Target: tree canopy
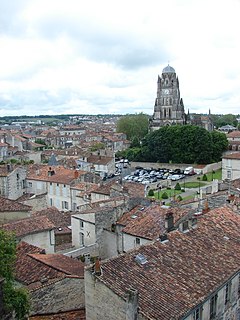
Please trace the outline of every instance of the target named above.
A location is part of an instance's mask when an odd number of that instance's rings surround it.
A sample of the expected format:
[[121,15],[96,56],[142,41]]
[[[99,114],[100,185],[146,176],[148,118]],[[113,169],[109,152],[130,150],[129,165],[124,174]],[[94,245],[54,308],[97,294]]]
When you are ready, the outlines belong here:
[[[129,160],[141,161],[160,162],[189,163],[204,164],[222,160],[221,159],[222,152],[226,150],[228,145],[228,142],[225,134],[214,131],[209,133],[206,129],[196,126],[188,125],[184,126],[166,126],[148,134],[142,141],[142,145],[139,149],[134,148],[134,152],[130,152],[131,149],[125,150]],[[134,155],[134,158],[130,157]]]
[[238,125],[237,116],[232,114],[219,115],[215,114],[217,115],[211,115],[213,122],[214,126],[217,128],[227,125],[231,125],[237,127]]
[[148,132],[148,122],[149,118],[148,115],[142,113],[138,113],[140,114],[130,115],[130,114],[123,116],[118,120],[117,125],[117,132],[121,132],[126,134],[128,140],[133,141],[134,139],[134,143],[136,146],[136,139],[140,140],[144,138],[144,137]]
[[14,311],[17,319],[21,320],[26,319],[26,315],[28,314],[30,306],[29,305],[28,295],[27,291],[23,288],[15,288],[14,283],[14,266],[16,258],[16,241],[15,236],[11,233],[7,232],[3,230],[0,230],[0,275],[4,280],[3,293],[3,297],[4,311],[6,315]]

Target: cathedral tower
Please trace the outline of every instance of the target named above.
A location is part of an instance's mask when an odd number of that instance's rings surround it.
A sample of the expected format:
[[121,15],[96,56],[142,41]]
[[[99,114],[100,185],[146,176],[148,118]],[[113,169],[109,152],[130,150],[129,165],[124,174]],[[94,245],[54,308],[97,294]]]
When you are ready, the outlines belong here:
[[158,76],[157,87],[157,97],[155,101],[154,112],[152,119],[150,121],[149,127],[150,131],[156,130],[163,126],[170,125],[174,125],[178,124],[183,125],[186,123],[186,114],[185,116],[183,101],[180,96],[179,83],[175,70],[169,65],[163,69],[162,73],[162,77]]

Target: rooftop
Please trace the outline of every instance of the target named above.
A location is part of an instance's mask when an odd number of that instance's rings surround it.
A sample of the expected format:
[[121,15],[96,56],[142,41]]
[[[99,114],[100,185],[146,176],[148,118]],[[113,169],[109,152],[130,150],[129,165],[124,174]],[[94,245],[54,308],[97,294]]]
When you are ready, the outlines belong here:
[[[98,278],[101,281],[114,292],[124,299],[126,299],[126,292],[130,287],[139,291],[139,310],[152,319],[178,319],[184,316],[190,310],[208,298],[209,294],[213,292],[234,274],[239,271],[240,251],[239,233],[240,223],[240,216],[235,214],[229,207],[222,207],[210,211],[206,214],[198,218],[198,227],[186,233],[181,233],[178,231],[174,231],[168,234],[169,241],[162,243],[157,241],[101,263],[102,273]],[[138,254],[142,254],[147,262],[143,264],[139,264],[135,259]]]

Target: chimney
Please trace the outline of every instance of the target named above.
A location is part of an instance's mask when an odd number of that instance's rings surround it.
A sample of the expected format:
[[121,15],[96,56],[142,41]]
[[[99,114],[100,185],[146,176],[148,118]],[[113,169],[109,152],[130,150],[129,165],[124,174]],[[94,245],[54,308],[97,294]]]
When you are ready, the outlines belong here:
[[204,214],[210,211],[209,204],[208,205],[208,200],[206,200],[204,204],[204,209],[203,207],[202,213]]
[[74,172],[74,179],[77,179],[78,177],[78,171],[76,169]]
[[172,231],[174,229],[174,225],[173,214],[174,213],[170,212],[166,214],[165,221],[165,228],[167,231],[168,232]]
[[133,288],[131,288],[127,290],[126,295],[126,320],[137,319],[138,319],[138,307],[139,295],[137,290]]
[[101,275],[101,271],[100,260],[101,259],[97,258],[96,259],[94,267],[94,272],[96,276],[100,276]]

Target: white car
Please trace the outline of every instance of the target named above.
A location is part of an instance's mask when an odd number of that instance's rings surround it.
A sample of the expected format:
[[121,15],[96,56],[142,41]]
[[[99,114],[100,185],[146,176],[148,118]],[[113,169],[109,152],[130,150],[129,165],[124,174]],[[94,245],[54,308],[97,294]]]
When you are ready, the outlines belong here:
[[176,174],[174,175],[172,175],[171,178],[172,181],[176,181],[181,179],[181,176]]

